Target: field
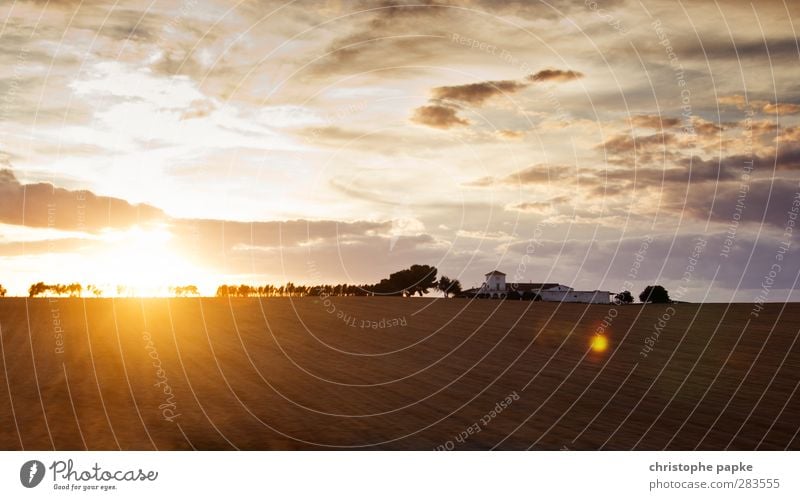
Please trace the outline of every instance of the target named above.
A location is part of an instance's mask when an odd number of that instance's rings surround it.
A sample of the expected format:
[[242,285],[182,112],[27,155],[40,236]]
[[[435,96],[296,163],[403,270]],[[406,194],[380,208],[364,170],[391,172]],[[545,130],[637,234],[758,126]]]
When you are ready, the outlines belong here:
[[[770,304],[755,317],[749,304],[615,306],[453,299],[351,298],[306,298],[298,299],[0,299],[0,449],[116,450],[265,449],[574,449],[578,450],[679,449],[798,449],[800,360],[800,305]],[[596,330],[605,327],[608,345],[603,353],[589,349]]]

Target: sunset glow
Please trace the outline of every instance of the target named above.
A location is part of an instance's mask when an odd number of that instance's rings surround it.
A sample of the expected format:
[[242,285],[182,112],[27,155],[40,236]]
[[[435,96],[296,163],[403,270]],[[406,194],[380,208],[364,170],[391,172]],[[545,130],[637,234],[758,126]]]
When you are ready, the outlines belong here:
[[[0,274],[11,295],[24,295],[31,282],[56,279],[100,282],[110,294],[121,283],[140,294],[185,282],[212,289],[224,277],[246,283],[374,282],[403,266],[426,262],[470,286],[479,286],[487,269],[510,269],[519,281],[566,283],[578,290],[621,290],[658,282],[687,300],[747,301],[758,295],[780,244],[787,254],[765,301],[798,298],[792,278],[800,268],[800,246],[786,245],[792,200],[798,191],[797,145],[800,138],[800,100],[796,87],[797,44],[790,16],[798,4],[777,2],[724,6],[702,1],[677,9],[670,2],[628,3],[598,4],[464,1],[425,4],[333,2],[244,3],[128,0],[107,5],[96,2],[6,2],[0,8],[4,24],[0,56],[7,75],[0,82],[0,224],[13,229],[2,233]],[[685,281],[687,258],[703,261]],[[703,241],[698,255],[683,255]],[[720,25],[728,27],[734,38],[720,34]]]

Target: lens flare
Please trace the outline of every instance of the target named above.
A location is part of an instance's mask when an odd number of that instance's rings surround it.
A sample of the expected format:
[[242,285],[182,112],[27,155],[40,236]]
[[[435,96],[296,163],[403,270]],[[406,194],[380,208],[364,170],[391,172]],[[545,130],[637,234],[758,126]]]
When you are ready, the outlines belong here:
[[597,352],[603,352],[607,350],[608,346],[608,339],[603,335],[595,335],[591,343],[591,347],[592,351]]

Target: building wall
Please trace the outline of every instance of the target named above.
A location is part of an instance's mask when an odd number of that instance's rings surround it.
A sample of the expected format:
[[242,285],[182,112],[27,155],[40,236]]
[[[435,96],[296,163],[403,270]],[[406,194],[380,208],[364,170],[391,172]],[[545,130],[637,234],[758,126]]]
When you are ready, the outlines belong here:
[[489,293],[500,292],[506,292],[506,285],[505,276],[493,274],[493,275],[488,276],[487,280],[484,286],[485,291]]
[[610,304],[610,294],[605,292],[593,291],[573,291],[575,290],[565,291],[548,289],[540,292],[543,301],[556,302],[588,303],[605,304]]

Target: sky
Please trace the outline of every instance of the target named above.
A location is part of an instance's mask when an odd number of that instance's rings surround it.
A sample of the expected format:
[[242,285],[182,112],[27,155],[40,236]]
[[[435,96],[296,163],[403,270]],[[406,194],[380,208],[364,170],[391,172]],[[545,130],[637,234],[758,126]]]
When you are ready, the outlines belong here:
[[785,1],[482,1],[174,1],[14,0],[0,4],[0,237],[0,282],[13,294],[22,294],[36,281],[94,283],[112,293],[118,285],[153,294],[169,285],[197,284],[208,294],[220,283],[371,283],[412,264],[430,264],[469,287],[481,284],[484,274],[498,268],[516,282],[558,282],[581,290],[640,291],[648,284],[663,284],[678,300],[738,302],[799,300],[800,246],[794,225],[800,205],[800,20],[800,3]]

